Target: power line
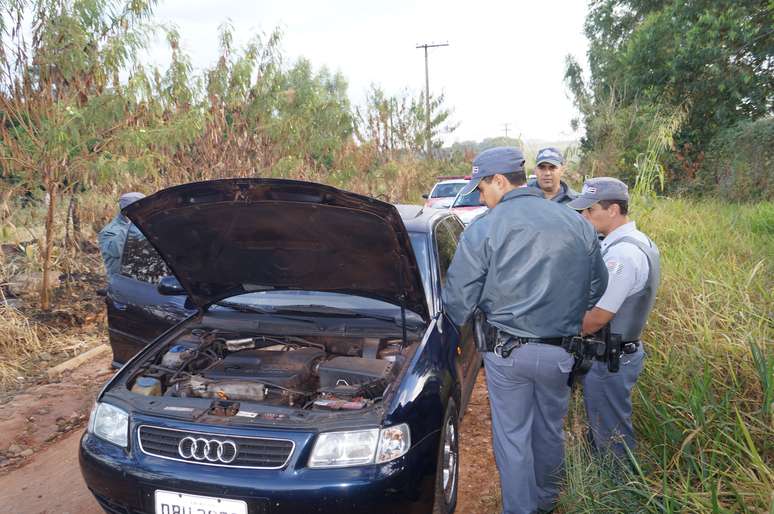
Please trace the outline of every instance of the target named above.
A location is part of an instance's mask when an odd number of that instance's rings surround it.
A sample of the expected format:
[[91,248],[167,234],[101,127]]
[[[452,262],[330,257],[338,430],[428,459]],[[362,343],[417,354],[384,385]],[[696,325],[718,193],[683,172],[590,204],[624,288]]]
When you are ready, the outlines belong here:
[[428,55],[428,48],[449,46],[448,41],[443,43],[433,43],[417,44],[416,49],[423,48],[424,50],[425,64],[426,86],[425,104],[426,109],[425,113],[426,117],[426,151],[428,160],[431,156],[431,127],[429,93],[429,78]]

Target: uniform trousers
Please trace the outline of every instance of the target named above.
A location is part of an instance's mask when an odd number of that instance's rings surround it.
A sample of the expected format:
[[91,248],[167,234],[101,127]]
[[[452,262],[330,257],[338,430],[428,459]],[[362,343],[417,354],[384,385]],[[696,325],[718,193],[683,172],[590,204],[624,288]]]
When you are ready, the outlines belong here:
[[550,510],[555,505],[564,462],[564,440],[563,421],[568,409],[570,394],[567,379],[574,360],[570,354],[560,347],[536,343],[528,343],[512,352],[508,358],[502,358],[492,353],[485,354],[486,377],[492,416],[493,446],[501,484],[503,514],[531,514],[539,509]]
[[634,450],[636,442],[632,421],[632,407],[631,396],[632,390],[644,366],[645,353],[641,343],[636,352],[621,356],[619,372],[609,373],[606,362],[594,361],[591,370],[582,377],[584,401],[589,425],[590,440],[596,449],[602,451],[611,451],[619,457],[626,458],[626,446]]

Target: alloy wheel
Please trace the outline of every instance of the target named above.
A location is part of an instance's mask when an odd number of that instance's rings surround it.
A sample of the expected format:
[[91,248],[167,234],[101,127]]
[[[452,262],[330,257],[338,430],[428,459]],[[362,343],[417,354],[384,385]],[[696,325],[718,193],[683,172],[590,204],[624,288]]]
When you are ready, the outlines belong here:
[[447,503],[451,503],[456,489],[458,467],[457,466],[458,452],[457,433],[454,421],[451,417],[447,421],[444,432],[443,465],[442,474],[443,472],[443,484],[444,496]]

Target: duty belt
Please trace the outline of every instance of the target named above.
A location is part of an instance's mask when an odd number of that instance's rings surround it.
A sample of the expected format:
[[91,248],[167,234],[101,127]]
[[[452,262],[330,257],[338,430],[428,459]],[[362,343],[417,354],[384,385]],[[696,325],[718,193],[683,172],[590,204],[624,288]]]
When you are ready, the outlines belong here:
[[634,341],[630,341],[622,342],[621,350],[625,354],[632,354],[636,352],[640,345],[639,339]]
[[573,337],[535,338],[533,338],[514,336],[509,336],[506,338],[498,341],[493,350],[496,355],[503,358],[507,358],[515,350],[526,344],[531,343],[545,344],[555,346],[564,347]]

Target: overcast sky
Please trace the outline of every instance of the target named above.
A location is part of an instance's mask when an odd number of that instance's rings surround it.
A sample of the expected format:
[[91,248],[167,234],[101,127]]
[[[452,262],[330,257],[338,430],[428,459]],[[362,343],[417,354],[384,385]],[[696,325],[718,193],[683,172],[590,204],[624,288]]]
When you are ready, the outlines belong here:
[[[450,46],[430,50],[430,94],[445,93],[448,105],[454,109],[453,119],[460,124],[453,134],[445,138],[447,143],[504,135],[504,124],[509,123],[509,135],[520,135],[525,139],[567,140],[576,138],[569,125],[576,113],[563,82],[565,56],[569,53],[584,61],[587,44],[582,32],[587,5],[584,0],[465,1],[422,1],[394,0],[387,2],[356,0],[313,1],[309,0],[161,0],[156,9],[156,21],[176,25],[181,34],[182,46],[189,54],[195,67],[202,68],[214,64],[218,52],[217,33],[220,24],[229,19],[234,27],[236,44],[240,47],[256,32],[269,32],[278,26],[283,32],[282,53],[291,61],[303,55],[317,68],[324,65],[333,71],[341,71],[349,83],[349,94],[354,103],[361,104],[370,83],[378,84],[392,95],[406,88],[416,93],[424,90],[424,53],[415,45],[427,42],[449,42]],[[160,40],[154,47],[152,60],[164,64],[169,53]]]

